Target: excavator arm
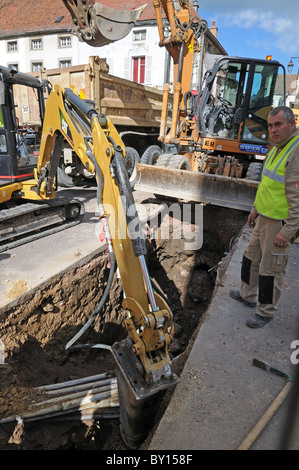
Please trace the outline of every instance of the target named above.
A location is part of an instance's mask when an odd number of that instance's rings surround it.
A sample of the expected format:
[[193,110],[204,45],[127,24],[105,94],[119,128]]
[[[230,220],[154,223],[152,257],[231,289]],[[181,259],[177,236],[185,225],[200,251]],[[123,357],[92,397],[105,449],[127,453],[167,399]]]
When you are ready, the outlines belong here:
[[81,40],[94,47],[100,47],[121,39],[127,35],[135,24],[146,6],[146,4],[134,10],[124,10],[118,11],[96,2],[93,0],[62,0],[65,6],[69,11],[72,17],[73,25],[73,33]]
[[[185,105],[186,95],[190,91],[194,53],[198,46],[198,40],[205,32],[207,28],[207,23],[196,15],[192,13],[188,0],[180,0],[177,2],[166,0],[153,0],[160,40],[159,46],[167,48],[168,54],[168,62],[165,73],[162,110],[159,141],[166,143],[178,143],[177,134],[178,126],[186,119],[187,109]],[[170,130],[166,133],[168,104],[170,88],[170,64],[171,58],[173,61],[173,94],[172,117]]]
[[[123,322],[128,334],[127,339],[114,345],[112,349],[117,365],[117,369],[123,437],[128,446],[134,448],[140,444],[150,429],[155,415],[148,401],[158,394],[177,382],[177,377],[172,369],[168,348],[171,338],[167,331],[168,322],[172,319],[172,313],[165,299],[153,289],[146,262],[146,252],[145,239],[142,233],[124,160],[125,154],[125,147],[118,133],[108,117],[95,111],[91,104],[81,99],[72,89],[61,89],[57,84],[48,97],[44,120],[40,152],[34,179],[30,182],[25,190],[28,198],[32,197],[31,192],[46,200],[55,197],[55,177],[62,145],[64,140],[70,145],[87,169],[96,174],[97,186],[97,202],[100,219],[112,259],[116,260],[124,291],[123,307],[127,313],[127,319]],[[150,415],[144,418],[144,408]],[[67,348],[73,346],[73,341],[69,341]],[[155,405],[161,401],[154,401]]]

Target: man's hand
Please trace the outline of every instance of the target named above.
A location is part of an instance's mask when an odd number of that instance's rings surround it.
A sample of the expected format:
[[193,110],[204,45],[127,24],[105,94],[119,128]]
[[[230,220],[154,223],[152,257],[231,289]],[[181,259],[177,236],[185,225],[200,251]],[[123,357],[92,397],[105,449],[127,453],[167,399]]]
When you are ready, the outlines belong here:
[[247,223],[248,221],[248,225],[250,228],[254,228],[255,224],[255,221],[258,215],[259,214],[254,213],[250,213],[248,217]]
[[289,242],[290,241],[283,236],[282,236],[280,232],[276,235],[276,236],[274,240],[274,245],[278,247],[284,247],[288,245]]

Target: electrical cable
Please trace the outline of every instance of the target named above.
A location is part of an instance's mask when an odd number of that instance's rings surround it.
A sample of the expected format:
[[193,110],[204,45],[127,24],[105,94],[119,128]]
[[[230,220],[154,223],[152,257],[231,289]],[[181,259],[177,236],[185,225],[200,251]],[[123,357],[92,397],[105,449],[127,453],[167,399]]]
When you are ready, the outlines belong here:
[[[116,261],[111,242],[108,239],[108,247],[110,258],[110,269],[107,284],[101,299],[98,305],[93,313],[89,319],[86,323],[73,338],[69,341],[65,347],[65,350],[69,350],[73,345],[83,334],[93,322],[98,314],[101,310],[107,298],[111,287],[116,266]],[[101,171],[99,166],[91,152],[89,152],[89,157],[94,163],[97,175],[97,201],[100,207],[102,203],[103,180]]]
[[112,283],[115,270],[115,257],[113,251],[110,251],[110,269],[107,284],[101,299],[98,305],[89,319],[85,324],[73,338],[69,341],[65,347],[65,350],[68,350],[83,334],[93,322],[103,307],[104,303],[105,303],[109,293]]

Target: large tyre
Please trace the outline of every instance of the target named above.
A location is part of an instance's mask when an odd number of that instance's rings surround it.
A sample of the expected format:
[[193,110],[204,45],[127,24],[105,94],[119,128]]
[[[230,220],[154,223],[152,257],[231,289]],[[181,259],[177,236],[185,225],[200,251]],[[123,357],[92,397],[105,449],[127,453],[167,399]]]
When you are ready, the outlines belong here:
[[81,175],[72,176],[67,174],[65,171],[63,166],[61,166],[57,168],[57,182],[58,186],[68,188],[72,188],[76,186],[80,186],[85,183],[88,182],[90,186],[90,180]]
[[245,179],[249,180],[260,181],[261,181],[261,177],[263,168],[263,163],[257,162],[251,162],[248,167],[248,168]]
[[155,165],[158,158],[162,153],[161,148],[157,145],[150,145],[145,151],[141,157],[141,162],[142,164]]
[[155,165],[155,166],[164,167],[168,167],[169,160],[173,157],[173,154],[164,153],[166,154],[161,154],[157,159]]
[[125,165],[128,172],[130,184],[131,188],[133,189],[135,184],[136,178],[136,164],[140,162],[140,157],[137,151],[137,150],[132,147],[126,147],[126,150]]
[[57,180],[58,186],[62,187],[71,188],[75,186],[75,184],[72,177],[66,174],[64,170],[64,168],[58,167],[57,170]]
[[182,155],[174,155],[169,159],[168,164],[168,168],[184,170],[190,171],[191,170],[191,166],[189,161],[187,157]]

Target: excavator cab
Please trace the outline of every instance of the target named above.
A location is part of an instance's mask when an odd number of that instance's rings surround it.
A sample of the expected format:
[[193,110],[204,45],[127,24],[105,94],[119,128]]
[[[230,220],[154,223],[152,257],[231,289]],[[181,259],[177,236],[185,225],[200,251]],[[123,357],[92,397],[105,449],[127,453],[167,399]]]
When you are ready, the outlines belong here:
[[[40,196],[37,178],[37,168],[39,159],[42,130],[45,114],[45,88],[49,86],[47,81],[41,81],[31,75],[18,72],[14,69],[0,66],[0,226],[0,252],[7,250],[80,223],[84,214],[84,205],[78,200],[53,199],[53,195]],[[42,168],[40,176],[46,175],[49,170],[49,165]],[[56,188],[56,171],[52,176]]]
[[[175,90],[179,91],[182,97],[181,102],[177,100],[172,113],[171,130],[166,129],[166,110],[161,118],[160,135],[159,139],[162,143],[163,152],[156,162],[156,166],[241,178],[253,179],[259,181],[261,176],[262,163],[258,160],[265,158],[271,147],[268,134],[267,117],[273,107],[284,104],[286,95],[285,78],[285,69],[278,61],[222,56],[216,60],[212,69],[207,71],[204,77],[203,84],[199,84],[197,89],[192,90],[177,86]],[[147,182],[148,177],[143,175],[144,187],[149,187]]]
[[214,67],[206,75],[203,88],[203,93],[199,102],[197,113],[199,132],[205,139],[207,146],[212,147],[219,141],[220,149],[235,150],[236,142],[241,151],[256,147],[255,153],[263,154],[268,151],[268,139],[267,118],[270,111],[273,107],[279,105],[284,98],[285,94],[284,80],[282,80],[282,87],[279,87],[278,76],[284,77],[283,67],[279,62],[253,59],[222,57],[216,61]]
[[[18,183],[25,180],[33,176],[37,161],[37,150],[39,142],[39,132],[41,129],[44,113],[44,84],[37,79],[28,75],[17,72],[15,69],[10,69],[0,66],[0,186],[2,187],[10,183]],[[31,120],[32,127],[24,124],[23,120],[24,116]],[[29,102],[37,101],[38,106],[33,106],[29,108]],[[36,115],[31,115],[31,110],[35,110]],[[2,191],[1,203],[5,199]],[[22,121],[20,126],[20,118]]]

